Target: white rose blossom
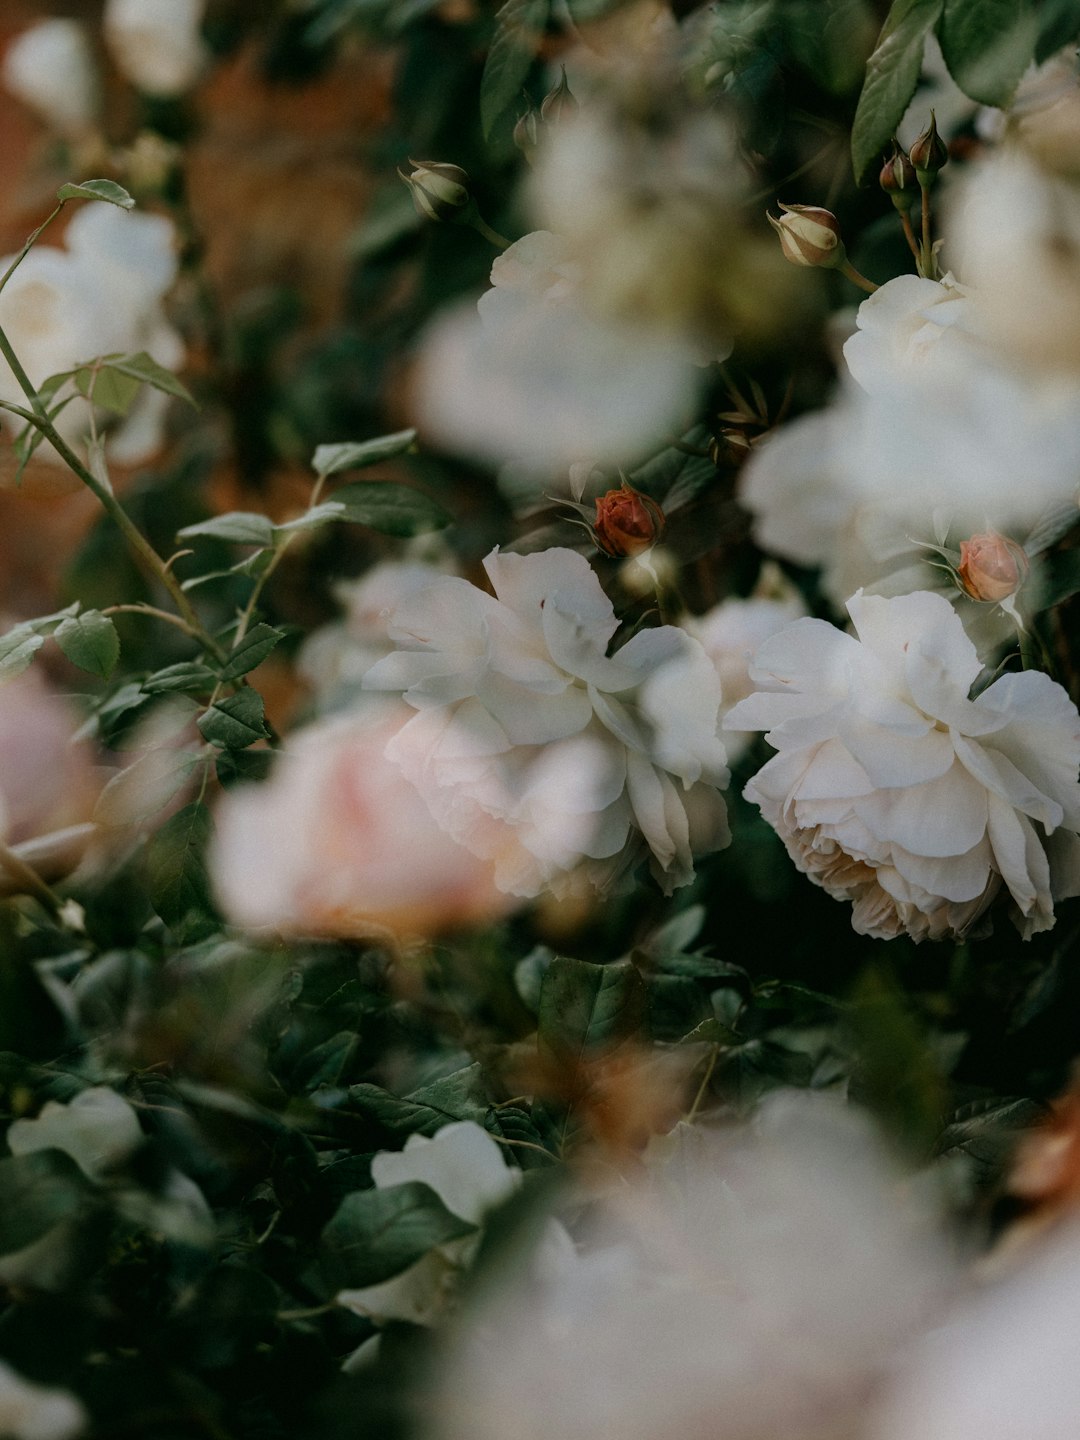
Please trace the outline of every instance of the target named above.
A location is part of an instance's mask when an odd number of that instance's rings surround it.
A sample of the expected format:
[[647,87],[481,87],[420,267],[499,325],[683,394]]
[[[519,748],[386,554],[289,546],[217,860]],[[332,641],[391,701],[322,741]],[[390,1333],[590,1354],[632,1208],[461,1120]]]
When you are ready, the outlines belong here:
[[193,87],[204,69],[207,53],[200,31],[206,0],[107,0],[103,21],[105,39],[118,68],[131,83],[146,94],[162,98],[176,97]]
[[[47,378],[103,354],[146,351],[165,368],[176,369],[186,353],[180,336],[167,320],[161,304],[177,273],[175,229],[164,216],[127,213],[107,203],[92,203],[75,212],[65,234],[65,248],[38,245],[25,257],[0,296],[0,322],[31,381],[38,386]],[[109,456],[120,463],[135,464],[148,457],[160,446],[162,421],[169,397],[146,386],[109,442]],[[89,429],[90,405],[79,396],[67,403],[54,423],[68,444],[81,439]],[[0,360],[0,398],[25,405],[25,395],[5,361]],[[44,459],[59,460],[50,447],[43,444],[36,453]],[[0,270],[14,257],[0,259]]]
[[683,1125],[660,1145],[665,1158],[650,1156],[649,1173],[620,1178],[583,1234],[577,1261],[541,1278],[491,1291],[447,1338],[427,1435],[443,1440],[610,1440],[778,1440],[821,1440],[857,1435],[875,1390],[951,1287],[951,1267],[938,1239],[936,1212],[895,1169],[867,1121],[829,1096],[781,1093],[767,1099],[751,1126],[724,1134]]
[[721,789],[729,778],[719,734],[720,680],[699,643],[674,626],[640,631],[611,657],[606,650],[618,627],[612,605],[584,556],[559,548],[528,555],[492,553],[484,562],[495,596],[450,576],[406,598],[393,612],[388,632],[400,648],[370,669],[363,682],[368,688],[400,691],[418,713],[389,744],[386,752],[421,793],[440,827],[475,853],[494,860],[499,888],[524,896],[604,885],[637,857],[639,831],[652,855],[652,871],[666,893],[691,881],[694,855],[724,847],[729,838]]
[[970,932],[1002,889],[1011,897],[1015,922],[1025,938],[1054,924],[1054,901],[1080,892],[1080,717],[1065,691],[1042,672],[1005,673],[973,699],[967,697],[983,668],[958,616],[944,598],[924,591],[890,599],[858,593],[847,603],[856,634],[851,636],[820,620],[802,619],[764,643],[750,671],[759,692],[737,705],[725,720],[726,727],[762,729],[778,754],[755,775],[744,792],[776,830],[799,869],[836,898],[853,901],[853,926],[858,932],[889,939],[906,932],[916,940],[961,937]]
[[83,1432],[88,1422],[88,1417],[82,1403],[66,1390],[42,1386],[26,1379],[0,1359],[0,1434],[13,1440],[72,1440]]
[[96,124],[100,106],[99,81],[95,62],[85,28],[75,20],[54,18],[44,20],[20,33],[9,45],[3,59],[2,76],[5,87],[36,112],[61,135],[77,137]]

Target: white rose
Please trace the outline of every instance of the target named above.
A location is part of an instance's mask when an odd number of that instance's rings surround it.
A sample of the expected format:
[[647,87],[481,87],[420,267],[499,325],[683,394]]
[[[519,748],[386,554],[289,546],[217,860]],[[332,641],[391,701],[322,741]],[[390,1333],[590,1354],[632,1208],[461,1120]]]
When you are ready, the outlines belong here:
[[88,1417],[81,1403],[67,1391],[38,1385],[23,1378],[4,1361],[0,1361],[0,1433],[12,1440],[72,1440],[86,1428]]
[[[467,1120],[446,1125],[431,1138],[412,1134],[401,1152],[378,1152],[372,1159],[372,1179],[379,1190],[414,1181],[429,1185],[450,1212],[473,1225],[481,1225],[487,1212],[508,1200],[520,1184],[521,1172],[508,1166],[497,1142],[476,1123]],[[437,1247],[400,1274],[378,1285],[338,1291],[336,1302],[379,1323],[400,1319],[427,1325],[435,1323],[451,1300],[459,1275],[470,1263],[478,1241],[473,1234]]]
[[935,370],[946,370],[963,365],[973,341],[969,330],[971,305],[965,289],[949,274],[939,282],[903,274],[883,284],[857,308],[856,331],[843,345],[843,354],[849,374],[868,393],[890,395],[896,385],[914,377],[925,383]]
[[8,1130],[8,1145],[13,1155],[23,1155],[46,1149],[58,1149],[71,1157],[90,1179],[99,1180],[142,1143],[143,1136],[135,1112],[128,1102],[109,1087],[97,1086],[83,1091],[67,1104],[48,1100],[36,1118],[14,1120]]
[[[754,656],[764,641],[790,623],[806,615],[806,607],[799,593],[771,562],[763,573],[765,592],[748,597],[727,599],[702,616],[690,618],[683,622],[686,630],[701,643],[720,676],[722,697],[721,716],[725,716],[740,701],[754,691],[749,671]],[[733,762],[747,747],[753,732],[728,732],[724,737],[729,762]]]
[[206,63],[207,55],[200,31],[206,0],[107,0],[103,20],[105,40],[119,69],[132,84],[148,95],[165,98],[181,95],[196,83]]
[[2,76],[5,87],[36,112],[61,135],[77,136],[96,124],[100,103],[98,73],[85,29],[77,21],[57,18],[42,21],[19,34],[8,47],[3,60]]
[[777,1094],[763,1104],[753,1127],[723,1134],[682,1126],[667,1145],[668,1159],[645,1176],[623,1177],[594,1214],[576,1265],[494,1292],[448,1339],[427,1433],[442,1440],[597,1440],[666,1440],[672,1436],[731,1440],[810,1440],[859,1434],[868,1400],[949,1285],[950,1270],[936,1236],[936,1216],[907,1188],[865,1120],[828,1096]]
[[983,669],[960,620],[944,598],[924,592],[888,599],[857,594],[847,603],[856,637],[819,620],[801,619],[764,644],[750,672],[760,691],[734,708],[724,724],[733,729],[763,729],[777,753],[744,790],[780,836],[797,867],[836,898],[854,901],[853,928],[876,937],[941,938],[968,934],[1001,889],[1010,894],[1015,920],[1025,938],[1054,924],[1053,900],[1080,892],[1080,717],[1065,691],[1039,671],[1004,675],[971,700],[967,694]]
[[243,787],[222,798],[209,864],[222,907],[235,924],[290,933],[362,936],[384,927],[407,933],[437,931],[453,925],[489,919],[507,909],[508,901],[493,885],[492,868],[434,826],[426,803],[384,751],[411,716],[407,706],[381,706],[307,727],[290,738],[267,783]]
[[610,464],[630,464],[663,443],[665,433],[679,426],[701,383],[688,348],[669,332],[633,320],[597,315],[591,308],[588,288],[563,239],[547,232],[535,232],[510,245],[491,267],[492,289],[480,298],[478,315],[465,308],[448,313],[430,330],[421,354],[417,382],[417,411],[427,432],[440,443],[490,462],[517,461],[535,469],[563,469],[585,457],[600,457]]
[[[367,688],[401,691],[418,713],[386,749],[420,791],[439,825],[474,852],[496,862],[496,884],[512,893],[531,896],[550,886],[562,892],[583,880],[598,888],[636,857],[639,831],[652,853],[652,871],[667,893],[693,878],[693,854],[721,848],[729,840],[720,788],[728,782],[724,750],[718,738],[719,679],[699,643],[673,626],[641,631],[610,658],[606,649],[619,625],[612,606],[585,558],[566,549],[528,555],[492,553],[484,562],[495,596],[457,578],[442,579],[398,604],[389,633],[401,648],[375,665],[363,681]],[[582,874],[573,874],[582,859],[589,861]]]
[[[107,203],[89,204],[75,213],[66,231],[66,249],[38,245],[27,255],[0,296],[0,320],[25,371],[34,384],[102,354],[145,351],[166,368],[177,368],[184,359],[183,341],[165,317],[161,302],[176,276],[175,228],[164,216],[129,214]],[[109,455],[124,464],[138,463],[161,445],[161,421],[169,397],[146,388],[110,441]],[[68,444],[78,440],[88,431],[90,406],[78,396],[65,406],[55,423]],[[26,405],[24,394],[7,364],[0,359],[0,398]],[[48,446],[36,451],[43,459],[58,459]],[[0,270],[14,257],[0,259]]]

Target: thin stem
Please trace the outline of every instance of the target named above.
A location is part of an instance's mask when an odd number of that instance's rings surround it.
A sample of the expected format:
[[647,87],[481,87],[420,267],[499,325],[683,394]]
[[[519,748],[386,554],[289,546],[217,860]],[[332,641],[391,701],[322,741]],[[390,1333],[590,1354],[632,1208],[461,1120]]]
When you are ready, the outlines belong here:
[[122,613],[130,613],[155,618],[179,628],[192,639],[199,640],[199,635],[193,631],[187,622],[179,616],[145,603],[127,603],[114,605],[106,608],[102,612],[105,616]]
[[685,1122],[688,1126],[693,1123],[702,1104],[718,1058],[720,1050],[719,1045],[714,1045],[703,1077],[691,1107],[685,1118]]
[[900,211],[899,214],[905,237],[912,254],[921,270],[920,252],[909,217],[906,212]]
[[20,251],[16,255],[0,279],[0,292],[1,292],[40,236],[44,231],[60,213],[66,202],[60,201],[50,215],[30,235]]
[[876,292],[879,286],[857,271],[849,261],[845,260],[840,271],[853,283],[866,292],[872,294]]
[[480,234],[497,248],[501,250],[507,249],[511,242],[490,227],[478,213],[468,219],[469,224]]
[[923,185],[921,189],[922,264],[922,272],[926,278],[934,279],[936,268],[932,250],[931,231],[930,193],[929,186]]
[[68,467],[95,496],[117,526],[147,573],[166,589],[192,634],[204,648],[219,660],[226,658],[220,646],[204,629],[179,582],[106,485],[101,482],[66,443],[52,423],[44,405],[19,360],[4,330],[0,326],[0,350],[32,408],[33,414],[6,403],[3,408],[19,415],[36,428],[49,441]]

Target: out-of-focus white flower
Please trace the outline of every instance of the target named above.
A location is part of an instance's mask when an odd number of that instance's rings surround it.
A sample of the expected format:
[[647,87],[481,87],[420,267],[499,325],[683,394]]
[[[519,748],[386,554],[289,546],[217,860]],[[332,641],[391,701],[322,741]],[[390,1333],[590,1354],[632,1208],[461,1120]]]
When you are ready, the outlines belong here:
[[[372,1159],[372,1177],[379,1190],[414,1181],[429,1185],[450,1212],[473,1225],[481,1226],[486,1213],[508,1200],[520,1184],[521,1172],[507,1165],[498,1143],[481,1127],[470,1120],[446,1125],[431,1138],[412,1134],[401,1152],[378,1152]],[[399,1275],[377,1285],[339,1291],[336,1302],[380,1323],[398,1319],[429,1326],[441,1317],[452,1298],[460,1274],[470,1264],[478,1242],[476,1235],[468,1235],[435,1248]]]
[[584,457],[601,458],[611,464],[629,464],[662,443],[666,432],[679,427],[700,385],[700,377],[685,346],[670,331],[652,329],[633,319],[609,317],[594,311],[578,265],[562,237],[541,230],[522,237],[494,261],[491,288],[480,300],[478,316],[465,307],[441,317],[427,337],[417,376],[416,404],[419,423],[438,442],[491,462],[515,460],[537,468],[565,468]]
[[86,1428],[88,1417],[80,1401],[67,1391],[38,1385],[25,1379],[4,1362],[0,1360],[0,1433],[12,1440],[72,1440]]
[[671,1436],[713,1440],[813,1440],[856,1433],[871,1394],[937,1305],[949,1282],[932,1212],[906,1190],[869,1126],[830,1098],[784,1094],[765,1102],[754,1128],[725,1136],[684,1129],[672,1141],[667,1161],[643,1182],[625,1183],[607,1199],[605,1214],[576,1263],[547,1280],[495,1294],[448,1339],[428,1433],[442,1440],[503,1440],[511,1424],[515,1440],[609,1440],[665,1440]]
[[[702,616],[689,618],[683,622],[684,628],[700,642],[716,668],[721,681],[722,717],[755,689],[749,671],[754,656],[764,641],[790,623],[806,614],[806,607],[799,592],[770,561],[754,594],[746,599],[736,598],[726,599]],[[729,762],[734,762],[749,744],[753,732],[726,731],[725,744]]]
[[434,823],[426,802],[386,752],[412,717],[408,707],[395,705],[315,724],[293,736],[266,784],[242,788],[223,798],[217,812],[217,832],[209,863],[224,911],[236,924],[288,933],[361,936],[385,927],[407,933],[422,933],[491,918],[507,908],[507,898],[494,888],[491,866],[457,843]]
[[485,562],[495,597],[460,579],[444,578],[401,602],[391,618],[390,635],[401,648],[376,664],[363,681],[368,688],[401,691],[418,713],[386,749],[424,797],[439,825],[472,851],[496,862],[496,884],[512,893],[531,896],[550,886],[560,893],[583,883],[600,887],[637,854],[640,834],[652,853],[652,871],[667,894],[693,877],[693,855],[720,848],[729,840],[721,788],[728,781],[725,754],[718,737],[719,679],[699,643],[674,626],[641,631],[611,657],[605,653],[619,622],[588,561],[570,550],[553,549],[529,555],[491,553]]
[[[145,351],[166,368],[177,368],[185,356],[181,338],[165,317],[161,302],[176,276],[175,227],[163,216],[127,213],[107,203],[91,203],[75,213],[66,232],[66,249],[38,245],[28,254],[0,296],[0,322],[31,381],[38,385],[50,376],[104,354]],[[111,440],[108,454],[121,463],[137,463],[159,447],[161,421],[168,397],[147,387]],[[69,444],[85,435],[89,427],[90,404],[78,396],[65,407],[54,423]],[[0,398],[25,404],[24,395],[8,365],[0,359]],[[44,458],[58,458],[44,445],[36,452]],[[3,269],[13,256],[0,260]]]
[[148,95],[165,98],[178,96],[193,87],[205,66],[207,53],[200,31],[206,0],[107,0],[103,21],[105,40],[118,68],[131,83]]
[[86,748],[73,744],[78,717],[62,698],[50,691],[37,672],[32,670],[0,685],[0,838],[10,846],[88,819],[98,786]]
[[917,941],[968,934],[1002,888],[1012,898],[1014,919],[1024,938],[1054,925],[1054,901],[1080,892],[1080,717],[1066,692],[1042,672],[1003,675],[971,701],[967,695],[983,668],[958,616],[943,597],[924,592],[888,599],[858,593],[848,603],[856,638],[818,620],[802,619],[764,643],[749,673],[760,691],[734,708],[725,722],[728,727],[762,729],[778,753],[750,781],[744,792],[778,833],[799,869],[836,898],[853,901],[853,925],[857,932],[888,939],[906,932]]
[[9,45],[4,56],[2,74],[4,86],[37,113],[61,135],[78,136],[96,124],[100,102],[98,73],[84,27],[75,20],[54,18],[42,21],[19,34]]
[[23,1155],[46,1149],[61,1150],[72,1158],[89,1178],[99,1181],[116,1164],[138,1147],[143,1138],[136,1114],[130,1104],[109,1087],[97,1086],[83,1091],[67,1104],[49,1100],[35,1119],[15,1119],[9,1127],[7,1141],[13,1155]]
[[1030,1264],[981,1294],[947,1324],[930,1335],[901,1377],[870,1433],[871,1440],[1034,1440],[1074,1440],[1080,1408],[1080,1369],[1075,1362],[1078,1340],[1077,1295],[1080,1291],[1080,1238],[1074,1222],[1053,1238]]
[[740,499],[754,515],[754,537],[765,550],[805,565],[823,567],[822,586],[837,608],[860,586],[893,594],[950,584],[930,563],[945,531],[957,541],[992,528],[1026,547],[1056,513],[1074,513],[1080,467],[1080,394],[1074,384],[1044,384],[1007,365],[980,337],[979,295],[908,275],[889,282],[859,308],[859,330],[843,347],[848,376],[835,403],[781,428],[755,448],[740,477]]
[[1059,177],[1045,170],[1020,146],[1008,146],[979,164],[963,188],[950,216],[950,242],[966,280],[977,289],[979,323],[988,340],[1019,366],[1045,372],[1080,373],[1080,187],[1074,177]]
[[334,595],[345,610],[345,618],[314,630],[302,647],[298,660],[298,672],[313,688],[320,706],[335,708],[340,700],[356,701],[362,676],[374,663],[395,648],[387,633],[387,620],[398,602],[446,573],[422,561],[384,561],[356,581],[342,582],[334,587]]

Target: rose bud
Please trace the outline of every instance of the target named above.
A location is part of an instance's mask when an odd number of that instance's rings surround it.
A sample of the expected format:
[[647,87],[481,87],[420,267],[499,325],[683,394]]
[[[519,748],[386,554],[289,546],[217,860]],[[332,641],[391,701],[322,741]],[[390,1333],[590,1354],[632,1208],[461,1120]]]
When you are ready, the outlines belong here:
[[882,190],[888,195],[897,210],[905,212],[910,209],[914,202],[918,186],[916,170],[907,155],[901,150],[895,149],[890,159],[886,161],[879,175],[879,183]]
[[909,153],[911,163],[914,167],[920,185],[929,186],[948,160],[948,150],[937,131],[934,113],[932,110],[930,124],[913,144]]
[[519,117],[514,127],[513,134],[514,144],[530,163],[538,145],[539,137],[540,113],[527,98],[527,108]]
[[666,523],[662,509],[655,501],[624,482],[620,489],[613,489],[596,499],[596,516],[592,531],[594,542],[601,551],[612,558],[622,558],[635,556],[650,548],[662,536]]
[[410,190],[415,207],[422,217],[436,221],[455,219],[471,201],[468,175],[462,167],[442,162],[418,162],[410,160],[413,170],[408,175],[399,169],[398,174]]
[[565,67],[561,67],[560,82],[550,90],[541,103],[540,112],[541,120],[546,124],[554,124],[579,109],[578,102],[570,90],[566,76]]
[[1024,550],[1018,543],[994,531],[973,536],[960,543],[960,560],[956,573],[958,584],[972,599],[985,602],[1001,602],[1016,592],[1024,582],[1029,570],[1029,562]]
[[844,264],[845,249],[841,239],[839,223],[834,215],[823,208],[780,204],[781,210],[785,212],[779,219],[766,215],[778,235],[785,258],[796,265],[831,268]]

